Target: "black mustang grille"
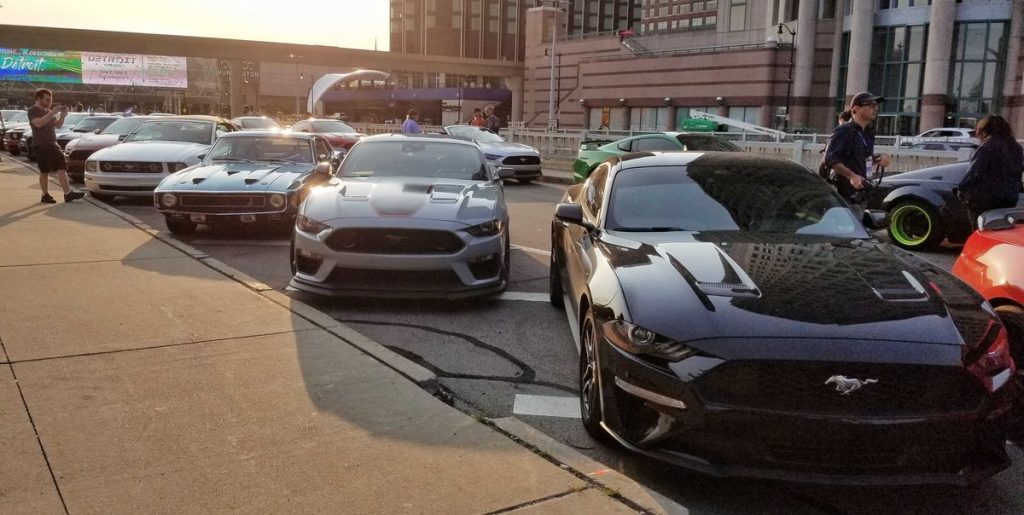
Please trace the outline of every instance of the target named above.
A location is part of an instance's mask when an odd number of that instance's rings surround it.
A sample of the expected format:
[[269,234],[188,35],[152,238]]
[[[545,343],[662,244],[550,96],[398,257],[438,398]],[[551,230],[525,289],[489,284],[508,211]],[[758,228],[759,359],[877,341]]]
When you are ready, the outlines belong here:
[[[980,384],[967,370],[953,367],[865,364],[834,364],[738,361],[726,363],[713,369],[695,383],[700,396],[708,404],[754,410],[764,410],[801,414],[894,417],[918,416],[975,410],[984,401],[985,393]],[[830,378],[838,375],[861,380],[875,380],[843,396],[835,383],[825,384]]]
[[540,164],[540,158],[537,156],[513,156],[504,158],[502,161],[502,164],[511,165],[535,165]]
[[369,290],[388,289],[402,291],[449,291],[465,287],[453,270],[391,270],[359,269],[336,267],[328,277],[327,283],[333,287],[341,289],[364,289]]
[[164,171],[163,163],[145,162],[117,162],[111,161],[109,162],[101,162],[99,165],[100,170],[104,172],[117,173],[160,173]]
[[266,197],[259,195],[229,195],[207,194],[188,194],[180,196],[180,206],[190,212],[214,213],[237,212],[251,212],[271,210],[266,204]]
[[382,254],[452,254],[462,249],[465,244],[453,232],[438,230],[393,229],[371,228],[336,229],[325,242],[331,249],[344,252]]

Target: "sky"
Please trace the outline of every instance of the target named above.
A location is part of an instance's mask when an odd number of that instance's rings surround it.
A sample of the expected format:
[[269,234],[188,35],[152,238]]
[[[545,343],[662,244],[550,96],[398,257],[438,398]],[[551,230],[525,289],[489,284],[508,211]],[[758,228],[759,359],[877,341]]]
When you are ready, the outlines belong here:
[[389,47],[389,0],[0,0],[0,24],[72,28],[196,36],[320,45],[360,49],[386,51]]

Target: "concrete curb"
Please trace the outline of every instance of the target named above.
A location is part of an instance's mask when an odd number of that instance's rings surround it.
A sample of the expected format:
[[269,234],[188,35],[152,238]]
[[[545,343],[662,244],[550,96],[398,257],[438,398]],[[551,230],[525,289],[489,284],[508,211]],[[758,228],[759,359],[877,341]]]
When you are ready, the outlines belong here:
[[610,468],[555,440],[522,421],[513,417],[490,420],[497,428],[547,456],[554,461],[579,473],[589,481],[600,486],[611,495],[616,495],[635,504],[647,512],[668,515],[681,515],[690,513],[687,509],[674,501],[649,490],[626,476]]

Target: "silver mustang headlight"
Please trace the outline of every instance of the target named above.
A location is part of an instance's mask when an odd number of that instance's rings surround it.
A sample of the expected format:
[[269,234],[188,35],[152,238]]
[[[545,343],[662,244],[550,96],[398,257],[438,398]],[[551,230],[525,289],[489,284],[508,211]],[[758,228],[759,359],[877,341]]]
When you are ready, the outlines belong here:
[[485,154],[485,158],[488,160],[493,161],[500,161],[503,157],[504,156],[493,154]]
[[285,196],[281,194],[274,194],[270,196],[269,201],[270,206],[275,209],[280,209],[284,207],[287,201]]
[[98,172],[99,169],[98,162],[94,161],[87,161],[85,165],[85,170],[91,172]]
[[603,324],[602,331],[605,338],[615,346],[631,354],[641,354],[672,361],[680,360],[696,353],[695,349],[663,337],[652,331],[635,324],[621,320],[613,320]]
[[177,196],[172,193],[165,193],[161,195],[161,203],[164,207],[169,208],[175,207],[178,202]]
[[501,233],[504,228],[504,221],[496,219],[478,225],[469,227],[465,230],[471,234],[471,235],[479,237],[486,236],[490,236]]
[[308,217],[299,214],[296,218],[296,227],[300,230],[308,233],[317,234],[329,228],[328,225]]

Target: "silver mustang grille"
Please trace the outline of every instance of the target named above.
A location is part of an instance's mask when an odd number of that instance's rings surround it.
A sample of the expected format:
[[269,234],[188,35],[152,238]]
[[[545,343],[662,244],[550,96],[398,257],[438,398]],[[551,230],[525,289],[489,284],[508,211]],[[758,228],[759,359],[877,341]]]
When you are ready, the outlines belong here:
[[505,158],[502,162],[502,164],[509,165],[535,165],[540,164],[540,158],[537,156],[512,156]]
[[344,252],[382,254],[451,254],[463,249],[464,242],[452,232],[439,230],[393,229],[389,228],[350,228],[334,230],[325,243],[333,250]]

